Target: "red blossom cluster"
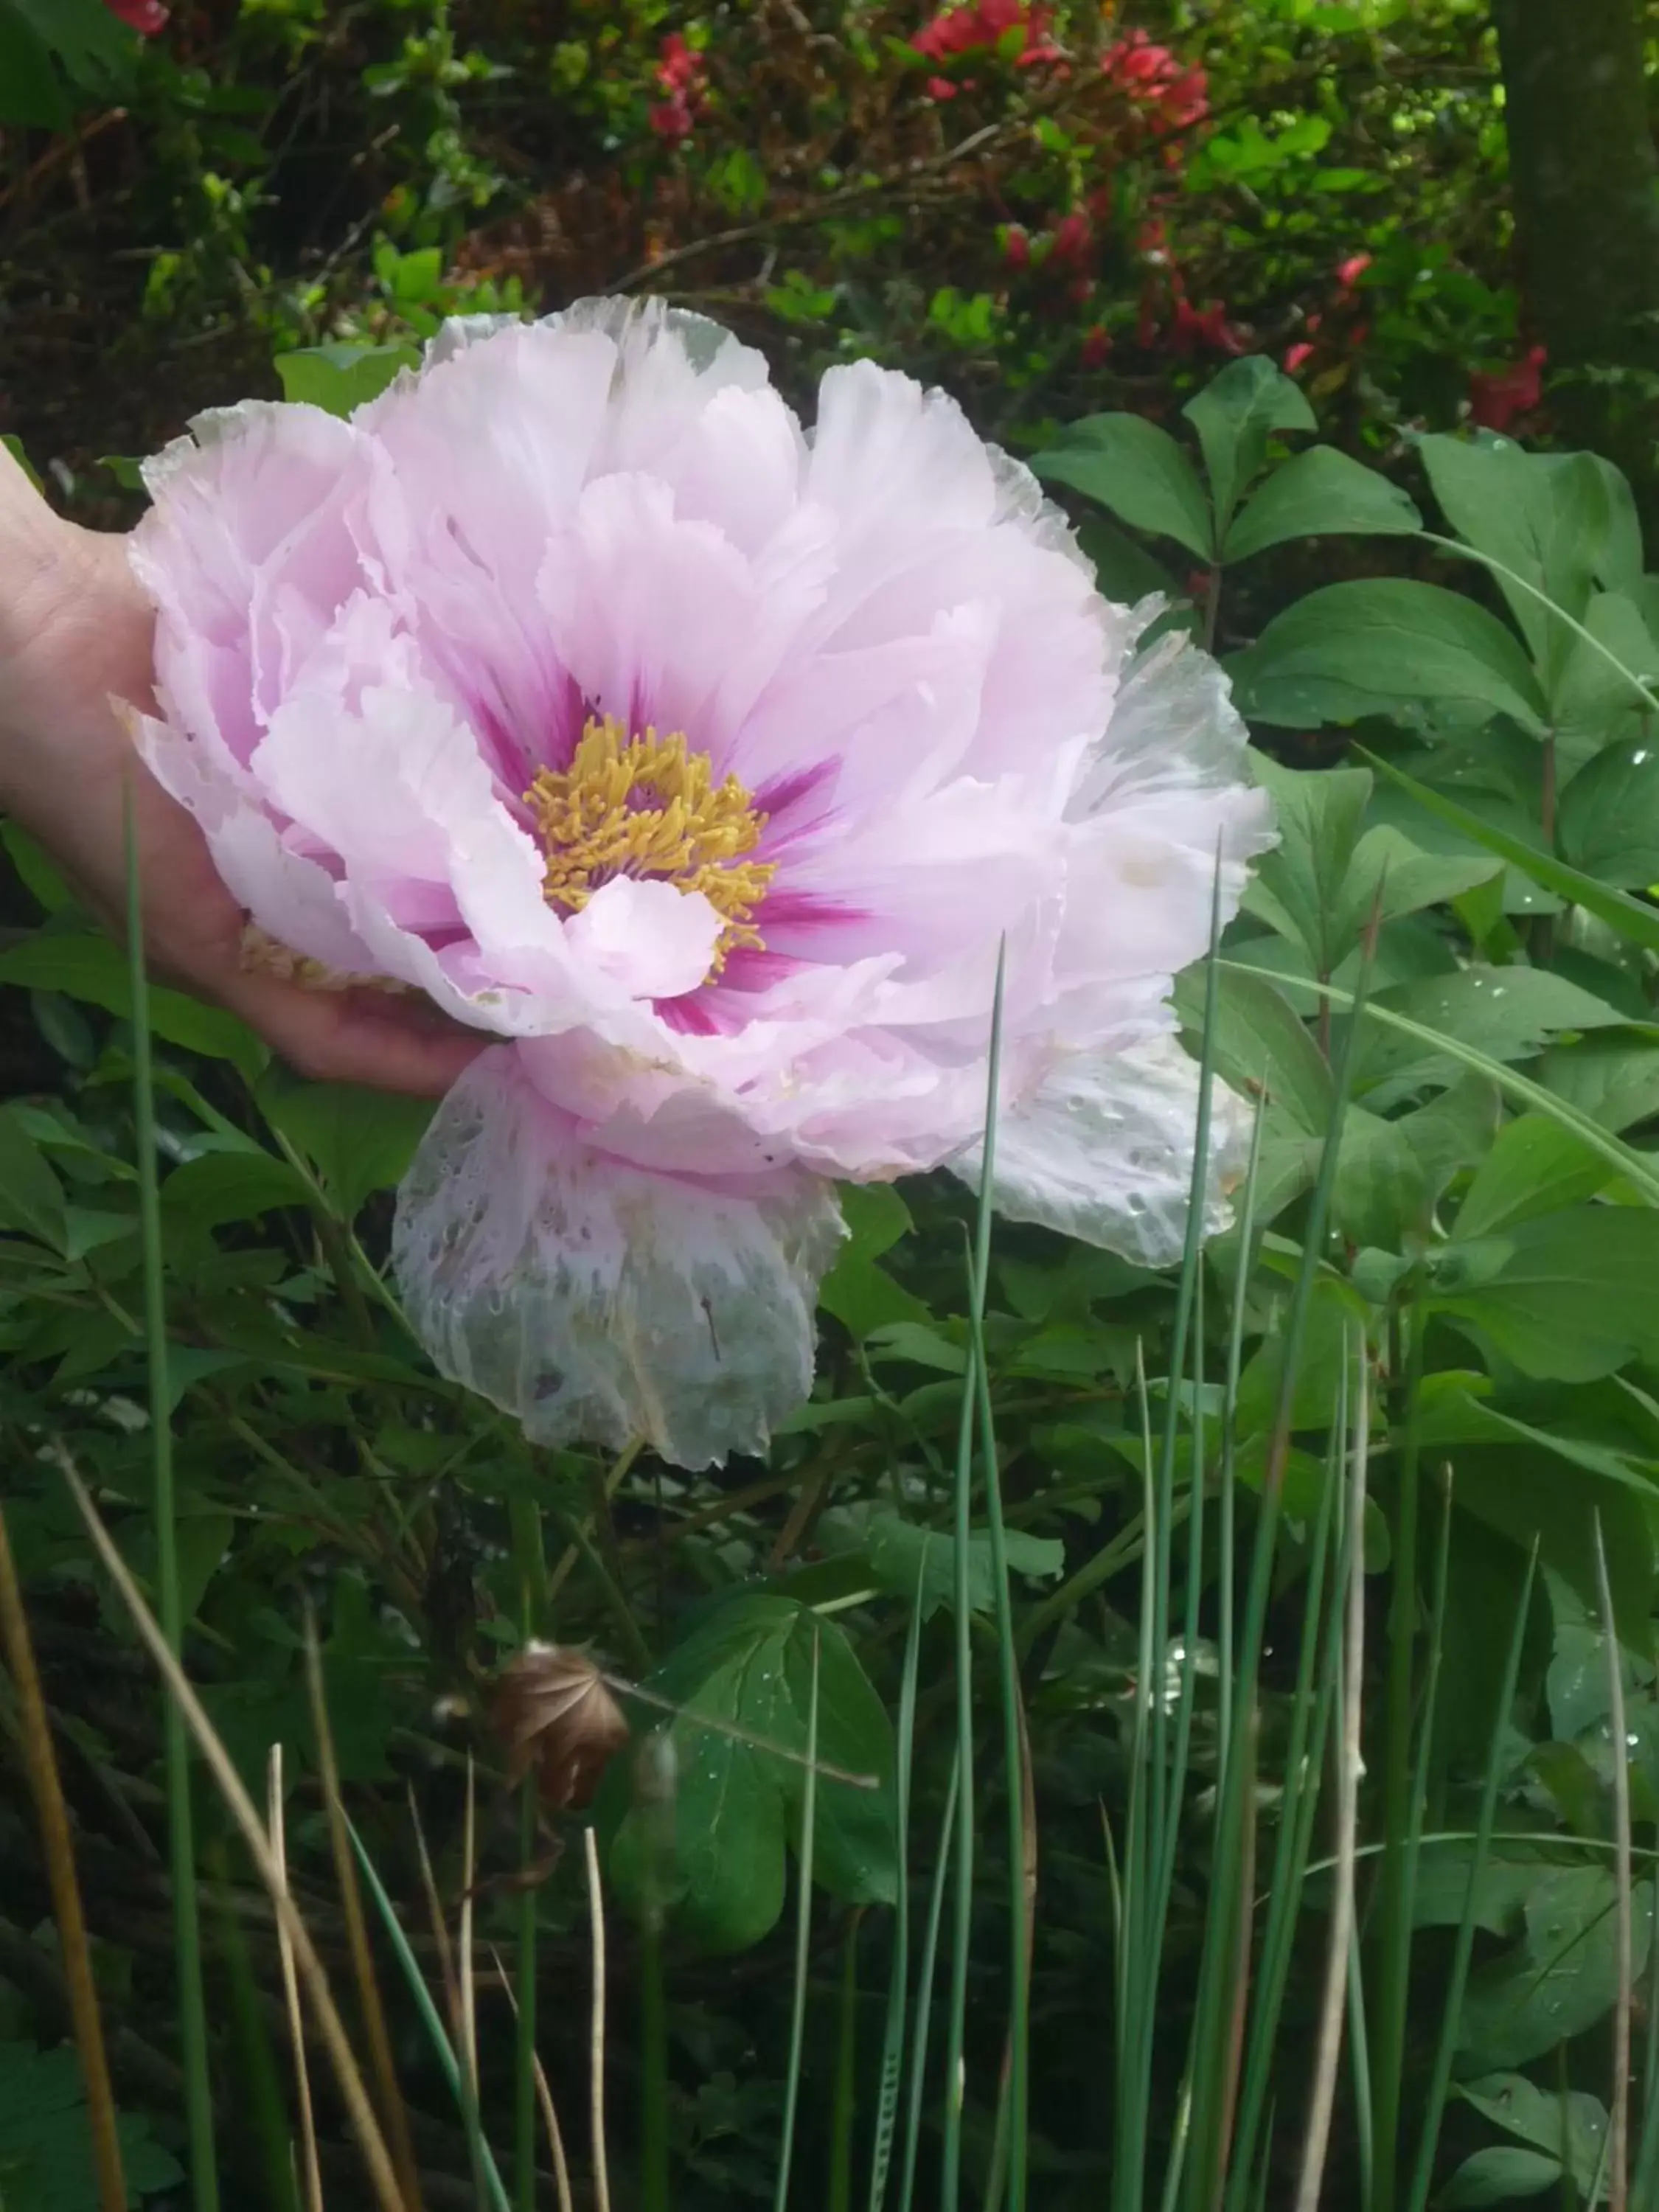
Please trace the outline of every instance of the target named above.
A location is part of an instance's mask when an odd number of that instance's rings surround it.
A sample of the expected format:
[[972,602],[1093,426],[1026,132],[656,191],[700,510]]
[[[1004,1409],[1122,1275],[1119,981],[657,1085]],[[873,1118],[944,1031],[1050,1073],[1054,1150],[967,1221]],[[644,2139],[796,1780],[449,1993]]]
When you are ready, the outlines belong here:
[[[1361,276],[1372,264],[1373,256],[1363,251],[1348,257],[1335,266],[1337,286],[1333,307],[1346,307],[1352,302]],[[1308,314],[1304,326],[1309,336],[1290,346],[1283,358],[1285,373],[1294,374],[1316,352],[1316,339],[1326,321],[1323,309]],[[1345,347],[1349,352],[1359,346],[1369,334],[1369,323],[1360,322],[1345,333]]]
[[[1207,76],[1201,67],[1185,67],[1170,50],[1152,42],[1144,29],[1135,28],[1121,38],[1103,56],[1100,73],[1123,90],[1144,123],[1153,126],[1158,137],[1168,137],[1189,129],[1208,114]],[[1179,149],[1172,146],[1165,149],[1165,159],[1171,166],[1179,165]]]
[[700,56],[690,48],[683,34],[677,32],[665,35],[653,76],[665,98],[648,111],[648,124],[658,137],[671,144],[678,144],[690,136],[702,103],[707,84],[706,70]]
[[[912,48],[933,62],[945,65],[961,58],[999,49],[1011,33],[1021,33],[1022,42],[1011,56],[1017,66],[1030,67],[1061,59],[1060,50],[1048,37],[1050,11],[1027,0],[957,0],[957,4],[947,6],[911,39]],[[928,80],[929,94],[940,100],[954,97],[960,87],[947,77],[935,76]]]
[[1521,362],[1497,373],[1471,374],[1469,385],[1470,418],[1475,425],[1501,434],[1509,433],[1519,418],[1532,413],[1542,404],[1542,374],[1547,361],[1547,349],[1540,343],[1532,347]]
[[104,0],[108,11],[147,38],[156,35],[164,28],[168,20],[169,9],[158,0]]

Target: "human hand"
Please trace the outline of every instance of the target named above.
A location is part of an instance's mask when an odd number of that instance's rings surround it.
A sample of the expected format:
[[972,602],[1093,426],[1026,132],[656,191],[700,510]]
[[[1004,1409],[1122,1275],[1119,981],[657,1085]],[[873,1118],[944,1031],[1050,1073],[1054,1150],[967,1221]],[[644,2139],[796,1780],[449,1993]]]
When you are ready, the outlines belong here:
[[246,964],[242,946],[246,916],[217,874],[197,824],[144,769],[109,702],[151,706],[153,611],[130,569],[122,537],[82,530],[55,515],[0,446],[0,805],[46,849],[88,906],[118,936],[125,927],[127,793],[131,793],[147,952],[155,974],[236,1013],[304,1076],[422,1095],[441,1096],[488,1039],[458,1029],[417,998],[389,996],[368,988],[315,992]]

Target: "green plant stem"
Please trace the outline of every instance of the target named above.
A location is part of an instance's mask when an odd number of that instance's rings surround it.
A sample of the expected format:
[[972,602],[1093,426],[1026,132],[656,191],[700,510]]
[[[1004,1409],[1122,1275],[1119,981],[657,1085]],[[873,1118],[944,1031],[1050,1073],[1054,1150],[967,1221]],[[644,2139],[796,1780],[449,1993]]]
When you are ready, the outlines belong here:
[[910,2086],[903,2165],[897,2212],[912,2212],[916,2165],[918,2158],[933,1987],[943,1916],[944,1899],[951,1863],[954,1825],[961,1817],[958,1760],[954,1755],[946,1793],[918,1975],[915,2032],[911,2052]]
[[[524,1885],[518,1901],[514,2087],[514,2212],[536,2212],[536,2151],[538,2122],[536,2075],[538,1948],[538,1887],[531,1876],[538,1849],[538,1815],[533,1776],[522,1787],[520,1812],[520,1860]],[[523,1643],[527,1644],[538,1635],[547,1602],[547,1577],[539,1512],[532,1498],[519,1490],[509,1498],[509,1520]]]
[[1393,2212],[1397,2185],[1400,2111],[1412,1942],[1406,1892],[1406,1865],[1413,1797],[1412,1758],[1420,1455],[1418,1412],[1423,1364],[1423,1329],[1419,1316],[1408,1309],[1395,1328],[1397,1374],[1404,1354],[1397,1421],[1403,1435],[1394,1539],[1394,1572],[1388,1625],[1389,1652],[1384,1789],[1384,1846],[1377,1895],[1376,1926],[1380,1955],[1376,2029],[1371,2045],[1376,2152],[1371,2212]]
[[811,1903],[816,1820],[817,1753],[818,1735],[821,1638],[814,1630],[805,1772],[803,1777],[797,1875],[799,1893],[789,2049],[774,2212],[786,2212],[790,2185],[805,2039],[805,2027],[810,1959]]
[[852,2154],[856,2109],[859,1991],[858,1980],[858,1942],[864,1908],[855,1908],[848,1921],[843,1952],[837,2056],[832,2120],[831,2150],[827,2212],[851,2212]]
[[[133,1036],[134,1093],[149,1381],[159,1626],[170,1653],[182,1659],[183,1626],[172,1446],[171,1405],[151,1040],[136,833],[129,790],[126,811],[127,924]],[[168,1814],[169,1860],[191,2198],[195,2212],[217,2212],[219,2198],[193,1834],[190,1748],[185,1717],[176,1698],[168,1696],[163,1705],[163,1756]]]

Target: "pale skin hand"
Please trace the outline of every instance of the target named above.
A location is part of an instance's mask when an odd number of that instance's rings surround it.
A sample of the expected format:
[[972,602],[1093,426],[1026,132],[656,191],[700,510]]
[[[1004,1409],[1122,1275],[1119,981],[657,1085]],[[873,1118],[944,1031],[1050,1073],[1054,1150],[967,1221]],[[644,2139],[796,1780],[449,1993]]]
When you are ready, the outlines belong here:
[[0,807],[42,845],[92,910],[118,934],[126,915],[126,793],[131,787],[148,957],[153,973],[237,1014],[304,1076],[422,1095],[441,1096],[487,1040],[445,1023],[422,1001],[367,990],[312,992],[243,963],[244,913],[219,878],[196,822],[149,775],[109,702],[113,698],[150,708],[153,613],[130,570],[121,537],[82,530],[54,514],[3,447],[0,447]]

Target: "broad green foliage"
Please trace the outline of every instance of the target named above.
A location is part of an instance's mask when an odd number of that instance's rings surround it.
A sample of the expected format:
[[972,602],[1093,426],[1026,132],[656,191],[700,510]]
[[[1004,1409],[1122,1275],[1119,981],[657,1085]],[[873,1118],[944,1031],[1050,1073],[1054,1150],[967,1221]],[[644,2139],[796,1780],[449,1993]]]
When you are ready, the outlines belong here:
[[[1250,1232],[1173,1278],[1018,1227],[999,1227],[981,1326],[969,1319],[968,1204],[952,1183],[842,1193],[849,1235],[823,1287],[819,1382],[767,1463],[690,1481],[648,1461],[541,1452],[439,1379],[413,1348],[385,1271],[391,1197],[425,1106],[291,1079],[241,1024],[177,993],[149,991],[185,1658],[238,1771],[261,1800],[282,1745],[295,1889],[351,2007],[304,1669],[315,1619],[337,1762],[363,1848],[441,2011],[422,1850],[451,1932],[471,1899],[484,2129],[510,2142],[512,2033],[490,1955],[534,1954],[537,2034],[579,2164],[590,1985],[581,1821],[601,1838],[611,1971],[611,2101],[619,2168],[650,2115],[652,1960],[664,1992],[670,2192],[617,2175],[617,2202],[771,2203],[793,2004],[788,1924],[804,1906],[806,2026],[793,2192],[835,2208],[862,2199],[866,2138],[889,2127],[899,2203],[916,2012],[931,1987],[931,2071],[923,2069],[915,2190],[930,2201],[953,2141],[963,2192],[1019,2165],[1011,2086],[1009,1903],[1030,1876],[1029,2202],[1233,2212],[1290,2201],[1328,1927],[1346,1545],[1370,1581],[1361,1750],[1359,1958],[1370,2060],[1370,2124],[1398,2091],[1399,2185],[1382,2197],[1346,2053],[1325,2202],[1407,2212],[1419,2128],[1437,2204],[1604,2197],[1614,2006],[1615,1782],[1627,1784],[1635,1832],[1632,1963],[1650,1981],[1659,1704],[1651,1628],[1659,1543],[1659,600],[1630,490],[1607,462],[1536,449],[1536,394],[1493,414],[1489,382],[1516,370],[1516,302],[1504,260],[1501,108],[1477,0],[1168,1],[1139,12],[1170,79],[1206,71],[1202,112],[1177,125],[1109,58],[1129,27],[1079,5],[1042,11],[1072,58],[1064,79],[1026,58],[1024,27],[942,61],[913,45],[921,6],[664,12],[656,0],[574,0],[556,12],[364,0],[175,10],[175,36],[142,41],[97,0],[0,0],[0,126],[32,183],[8,222],[25,337],[36,297],[123,301],[88,352],[109,350],[135,411],[61,433],[20,374],[15,417],[53,492],[128,511],[228,325],[276,356],[263,390],[348,416],[454,313],[651,284],[735,322],[803,395],[827,365],[866,353],[945,383],[1066,508],[1103,586],[1222,656],[1280,842],[1262,861],[1212,969],[1182,979],[1185,1036],[1261,1113]],[[135,2192],[173,2188],[160,1738],[149,1674],[61,1479],[90,1484],[123,1558],[153,1597],[164,1554],[152,1513],[131,988],[126,961],[15,824],[0,1106],[0,1378],[8,1530],[29,1594],[112,2027],[138,2068],[123,2121]],[[204,1921],[227,2202],[288,2201],[294,2128],[281,1989],[264,1900],[205,1778],[198,1778]],[[94,2202],[28,1806],[0,1805],[16,1905],[0,1904],[0,2202],[46,2212]],[[543,1802],[527,1823],[506,1786],[493,1679],[527,1634],[592,1649],[635,1739],[590,1814]],[[476,2171],[447,2072],[401,2011],[395,2045],[425,2172]],[[1004,1582],[1032,1791],[1030,1836],[1011,1826],[1000,1703]],[[970,1686],[972,1881],[943,1825],[957,1668]],[[1233,2046],[1233,1899],[1257,1899],[1241,2078],[1221,2094]],[[956,1484],[982,1345],[994,1443],[971,1427],[959,1553]],[[1351,1537],[1347,1443],[1364,1386],[1369,1423],[1364,1504]],[[362,2190],[324,2099],[329,2200]],[[799,1881],[805,1767],[816,1721],[812,1882]],[[1240,2128],[1218,2197],[1204,2166],[1226,2109]],[[1391,1896],[1402,1836],[1425,1826],[1412,1893]],[[1410,2001],[1390,2059],[1387,1986],[1401,1957]],[[959,2104],[940,2094],[945,2047],[964,2048]],[[1000,1547],[985,1491],[994,1462],[1006,1522]]]

